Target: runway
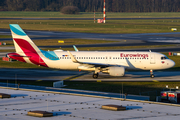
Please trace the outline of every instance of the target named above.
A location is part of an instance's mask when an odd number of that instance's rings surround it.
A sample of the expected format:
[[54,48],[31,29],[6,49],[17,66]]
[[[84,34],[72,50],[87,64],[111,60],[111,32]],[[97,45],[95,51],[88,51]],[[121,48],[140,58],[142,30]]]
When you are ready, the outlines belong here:
[[125,76],[123,77],[114,77],[107,74],[104,74],[100,73],[98,79],[94,79],[92,78],[92,74],[91,72],[87,72],[81,71],[83,72],[74,71],[56,70],[49,69],[45,70],[39,69],[17,69],[5,68],[1,68],[0,71],[0,80],[40,80],[57,81],[61,80],[70,81],[101,81],[116,81],[123,82],[121,81],[127,82],[131,81],[132,82],[142,81],[144,82],[151,81],[149,82],[156,81],[154,82],[161,81],[180,81],[180,71],[154,71],[155,78],[150,78],[150,74],[149,71],[126,71]]
[[[46,39],[59,39],[76,38],[81,39],[98,40],[110,40],[120,42],[122,42],[122,40],[132,40],[135,42],[136,40],[140,40],[144,42],[146,42],[147,45],[151,43],[157,44],[160,43],[172,44],[172,43],[176,44],[177,42],[179,45],[180,41],[180,36],[178,36],[180,33],[180,32],[159,33],[150,33],[132,34],[112,34],[94,33],[81,33],[69,32],[45,31],[39,31],[25,30],[25,31],[33,40]],[[11,35],[10,30],[6,29],[0,29],[0,35]],[[8,40],[12,40],[12,38],[1,38],[0,41]]]

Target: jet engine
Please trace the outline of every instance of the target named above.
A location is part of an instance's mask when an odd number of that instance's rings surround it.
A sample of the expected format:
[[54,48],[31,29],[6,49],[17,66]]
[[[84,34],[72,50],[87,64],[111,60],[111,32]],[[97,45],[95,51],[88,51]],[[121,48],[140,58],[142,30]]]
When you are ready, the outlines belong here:
[[107,73],[112,76],[124,76],[125,72],[125,68],[123,67],[107,67],[109,68],[105,68],[107,69],[101,72],[106,73]]

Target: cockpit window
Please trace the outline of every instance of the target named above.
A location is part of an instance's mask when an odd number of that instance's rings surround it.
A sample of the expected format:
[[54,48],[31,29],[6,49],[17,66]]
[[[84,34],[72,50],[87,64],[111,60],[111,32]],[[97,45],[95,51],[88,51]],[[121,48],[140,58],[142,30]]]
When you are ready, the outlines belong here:
[[162,56],[164,57],[161,57],[161,60],[170,59],[166,56]]

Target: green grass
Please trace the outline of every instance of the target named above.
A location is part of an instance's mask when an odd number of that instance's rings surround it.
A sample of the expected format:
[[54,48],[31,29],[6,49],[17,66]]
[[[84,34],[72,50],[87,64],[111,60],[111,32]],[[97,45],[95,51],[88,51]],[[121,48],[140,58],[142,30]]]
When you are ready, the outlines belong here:
[[[118,93],[122,92],[122,83],[123,85],[123,93],[131,94],[135,95],[139,95],[150,96],[150,100],[155,100],[156,96],[158,96],[160,95],[160,91],[162,91],[165,86],[168,85],[170,89],[171,88],[175,88],[176,86],[180,86],[180,82],[99,82],[101,83],[93,82],[65,82],[64,84],[68,86],[65,88],[78,89],[87,90],[98,91],[107,92]],[[166,88],[165,90],[167,90]]]
[[[10,35],[0,35],[0,38],[12,38],[12,36]],[[1,42],[2,42],[2,41],[1,40]]]
[[174,19],[166,19],[164,20],[108,20],[106,24],[94,24],[93,20],[0,20],[0,28],[4,28],[9,29],[9,24],[19,24],[25,31],[25,29],[30,30],[36,30],[55,31],[74,32],[93,33],[156,33],[167,32],[171,32],[171,28],[177,28],[178,31],[180,28],[180,20]]
[[[6,18],[11,18],[15,17],[20,18],[94,18],[94,13],[92,12],[80,12],[80,14],[72,15],[66,14],[62,14],[59,12],[38,12],[20,11],[1,11],[0,13],[0,17],[3,18],[8,17]],[[116,12],[106,12],[107,19],[108,18],[149,18],[166,17],[180,17],[180,13],[178,12],[154,12],[148,13],[144,12],[140,13],[130,13],[122,12],[124,13]],[[103,13],[101,12],[96,12],[96,18],[103,18]]]
[[[67,86],[66,88],[80,89],[87,90],[102,91],[107,92],[120,93],[120,89],[122,93],[122,83],[123,85],[123,89],[124,93],[132,94],[136,94],[137,96],[140,92],[143,93],[145,91],[150,91],[159,90],[157,89],[162,90],[167,84],[169,87],[170,88],[175,88],[176,86],[180,86],[180,82],[71,82],[65,81],[65,83]],[[144,90],[145,89],[147,90]]]

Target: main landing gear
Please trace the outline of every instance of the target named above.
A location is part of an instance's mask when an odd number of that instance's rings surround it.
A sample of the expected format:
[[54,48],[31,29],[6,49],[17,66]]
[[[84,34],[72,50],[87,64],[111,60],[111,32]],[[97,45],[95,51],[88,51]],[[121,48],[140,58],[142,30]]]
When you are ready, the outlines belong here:
[[93,73],[93,77],[94,79],[98,78],[98,73]]
[[153,78],[154,78],[153,70],[150,70],[150,77]]

